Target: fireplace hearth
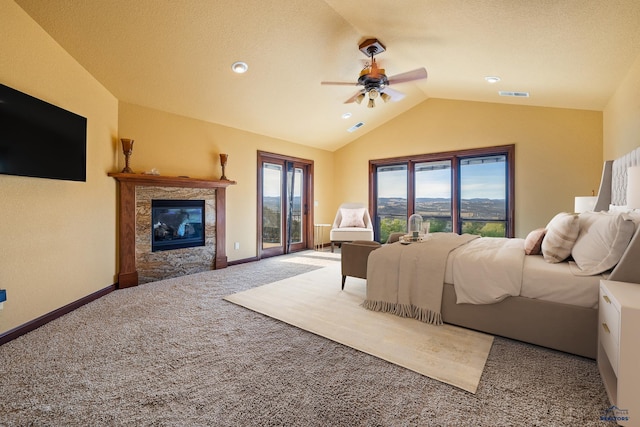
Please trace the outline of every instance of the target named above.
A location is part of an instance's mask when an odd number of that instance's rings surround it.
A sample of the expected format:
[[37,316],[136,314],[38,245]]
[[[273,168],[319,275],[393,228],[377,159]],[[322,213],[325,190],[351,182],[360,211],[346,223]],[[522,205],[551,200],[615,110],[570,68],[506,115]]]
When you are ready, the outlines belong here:
[[204,200],[152,200],[151,206],[153,211],[151,217],[152,223],[151,232],[152,248],[152,252],[194,247],[201,246],[205,246],[205,204]]

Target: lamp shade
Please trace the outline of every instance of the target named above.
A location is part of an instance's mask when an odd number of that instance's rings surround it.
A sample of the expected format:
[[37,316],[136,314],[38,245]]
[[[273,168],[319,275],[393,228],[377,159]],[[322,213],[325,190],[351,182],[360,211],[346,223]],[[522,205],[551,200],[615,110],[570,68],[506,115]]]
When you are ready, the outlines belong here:
[[575,197],[574,208],[574,213],[580,213],[584,212],[593,211],[597,200],[597,196],[579,196]]
[[627,207],[630,209],[640,209],[640,166],[635,166],[627,168]]

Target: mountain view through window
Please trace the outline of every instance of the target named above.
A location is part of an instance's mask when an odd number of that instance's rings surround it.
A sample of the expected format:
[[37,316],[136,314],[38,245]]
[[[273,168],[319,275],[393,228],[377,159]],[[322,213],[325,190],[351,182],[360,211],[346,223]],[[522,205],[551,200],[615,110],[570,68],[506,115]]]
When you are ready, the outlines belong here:
[[375,209],[374,218],[377,240],[384,243],[391,232],[407,232],[407,218],[414,213],[420,214],[425,222],[429,222],[430,232],[453,232],[475,234],[494,237],[505,237],[509,235],[508,229],[509,215],[508,205],[509,157],[506,152],[497,154],[458,157],[454,156],[445,160],[421,161],[417,159],[395,164],[386,164],[375,166]]

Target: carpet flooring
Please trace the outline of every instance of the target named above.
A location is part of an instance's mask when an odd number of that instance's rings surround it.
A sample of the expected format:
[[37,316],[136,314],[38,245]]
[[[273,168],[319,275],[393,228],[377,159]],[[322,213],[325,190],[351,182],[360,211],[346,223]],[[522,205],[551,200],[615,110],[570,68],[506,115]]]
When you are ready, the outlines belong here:
[[349,277],[348,287],[341,291],[341,266],[338,264],[230,295],[223,299],[364,352],[475,394],[493,340],[493,336],[450,325],[434,326],[408,318],[403,318],[387,313],[370,311],[360,306],[366,296],[366,280]]
[[224,296],[337,263],[339,254],[305,252],[162,281],[114,292],[0,347],[0,425],[5,426],[612,426],[599,420],[609,405],[595,361],[507,339],[495,337],[476,395],[223,300]]

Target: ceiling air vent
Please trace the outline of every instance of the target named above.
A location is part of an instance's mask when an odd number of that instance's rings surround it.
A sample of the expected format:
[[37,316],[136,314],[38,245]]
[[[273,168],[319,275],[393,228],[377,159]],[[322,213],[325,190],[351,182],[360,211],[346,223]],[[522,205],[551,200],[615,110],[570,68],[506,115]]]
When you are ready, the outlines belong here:
[[357,123],[348,129],[346,130],[349,132],[353,132],[363,126],[364,124],[363,122],[359,122]]
[[529,93],[527,92],[523,92],[505,91],[500,91],[498,92],[500,96],[513,97],[529,97]]

